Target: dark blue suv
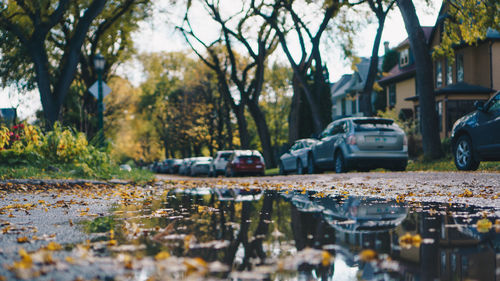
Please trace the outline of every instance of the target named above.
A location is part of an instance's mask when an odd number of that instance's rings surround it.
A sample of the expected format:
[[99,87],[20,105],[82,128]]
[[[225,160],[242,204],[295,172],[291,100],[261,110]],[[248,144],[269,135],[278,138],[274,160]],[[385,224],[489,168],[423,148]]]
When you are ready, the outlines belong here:
[[464,116],[456,121],[453,127],[451,137],[454,159],[456,167],[460,170],[475,170],[479,167],[480,161],[500,161],[500,90],[494,96],[485,103],[479,101],[475,103],[476,110]]

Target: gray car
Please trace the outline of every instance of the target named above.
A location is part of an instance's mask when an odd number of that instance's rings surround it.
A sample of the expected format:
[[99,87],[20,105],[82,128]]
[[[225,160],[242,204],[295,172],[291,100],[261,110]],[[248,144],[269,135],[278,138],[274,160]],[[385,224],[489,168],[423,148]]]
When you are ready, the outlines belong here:
[[376,168],[387,168],[396,171],[404,171],[407,165],[408,157],[407,140],[404,131],[390,119],[371,117],[351,117],[337,120],[329,124],[327,128],[320,134],[320,140],[311,147],[311,151],[308,156],[308,173],[314,173],[320,170],[333,170],[338,173],[346,172],[351,169],[356,169],[362,171],[366,171]]
[[279,165],[279,174],[286,174],[290,172],[297,172],[297,174],[302,174],[306,171],[308,163],[307,158],[311,150],[311,146],[318,141],[314,139],[300,139],[295,142],[288,151],[281,155]]
[[190,167],[190,175],[193,176],[203,175],[204,176],[208,176],[209,172],[209,168],[212,161],[212,157],[195,157]]

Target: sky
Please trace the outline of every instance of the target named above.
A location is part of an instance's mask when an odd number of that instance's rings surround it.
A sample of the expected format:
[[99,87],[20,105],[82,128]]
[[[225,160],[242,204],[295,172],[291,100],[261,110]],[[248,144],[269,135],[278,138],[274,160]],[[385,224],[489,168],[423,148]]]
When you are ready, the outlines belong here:
[[[139,31],[134,34],[134,41],[139,53],[190,50],[184,39],[172,26],[171,16],[179,16],[180,11],[165,12],[166,7],[160,4],[168,1],[158,1],[159,5],[151,20],[141,23]],[[34,91],[21,96],[17,95],[15,89],[0,89],[0,108],[12,107],[19,105],[18,114],[23,119],[34,120],[34,114],[41,106],[38,91]],[[329,70],[331,82],[335,82],[344,74],[352,73],[349,61],[345,59],[341,50],[334,44],[323,44],[322,56]],[[394,47],[407,37],[402,17],[396,6],[386,20],[381,42],[388,41],[390,47]],[[370,57],[371,51],[377,27],[376,22],[365,26],[358,32],[355,48],[356,55]],[[436,20],[441,1],[437,0],[431,0],[431,5],[427,6],[424,1],[415,1],[420,22],[422,26],[433,26]],[[125,64],[118,68],[118,74],[125,77],[137,86],[145,79],[140,65],[136,60]],[[195,31],[200,35],[209,37],[214,34],[215,26],[209,24],[203,10],[195,7],[192,14],[193,25],[199,28]],[[288,63],[279,47],[273,59]],[[298,46],[292,47],[292,53],[298,53]],[[382,44],[379,55],[383,55],[384,48]],[[229,9],[234,8],[229,4]],[[238,3],[230,1],[228,3]]]

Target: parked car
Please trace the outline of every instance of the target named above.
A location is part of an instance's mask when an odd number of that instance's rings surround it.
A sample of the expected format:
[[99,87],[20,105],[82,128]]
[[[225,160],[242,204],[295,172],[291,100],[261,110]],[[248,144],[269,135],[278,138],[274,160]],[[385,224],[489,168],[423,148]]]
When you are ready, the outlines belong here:
[[231,177],[242,174],[248,174],[265,175],[265,165],[264,160],[261,154],[256,150],[236,150],[232,152],[232,153],[226,165],[225,174],[226,176]]
[[452,129],[451,140],[455,165],[460,170],[475,170],[479,167],[480,161],[500,161],[500,90],[496,94],[485,103],[479,101],[475,103],[476,110],[464,116],[456,121]]
[[179,169],[183,161],[182,159],[171,159],[173,160],[171,164],[170,166],[169,164],[169,173],[172,174],[177,174],[179,171]]
[[193,158],[184,158],[179,168],[179,174],[183,175],[187,175],[188,173],[188,168],[192,159]]
[[196,176],[201,175],[208,176],[212,159],[212,157],[195,157],[193,160],[192,164],[190,166],[190,175],[192,176]]
[[403,130],[390,119],[374,117],[350,117],[337,120],[329,124],[325,130],[320,134],[320,140],[312,146],[308,158],[308,172],[313,173],[321,169],[328,170],[333,170],[338,173],[346,172],[351,169],[355,169],[363,171],[367,171],[374,168],[386,168],[397,171],[405,171],[408,159],[407,139]]
[[160,171],[161,162],[157,161],[153,163],[152,164],[150,168],[150,170],[154,173],[159,173]]
[[226,165],[233,151],[231,150],[224,150],[222,151],[217,151],[216,155],[214,156],[210,166],[210,176],[216,176],[222,174],[226,173],[225,172]]
[[158,167],[158,173],[168,173],[169,169],[169,167],[170,161],[173,159],[167,159],[165,160],[160,162],[159,166]]
[[314,139],[300,139],[295,142],[288,151],[281,155],[279,163],[279,174],[286,174],[295,171],[299,174],[302,174],[306,171],[308,162],[307,161],[308,154],[311,150],[311,146],[318,141]]

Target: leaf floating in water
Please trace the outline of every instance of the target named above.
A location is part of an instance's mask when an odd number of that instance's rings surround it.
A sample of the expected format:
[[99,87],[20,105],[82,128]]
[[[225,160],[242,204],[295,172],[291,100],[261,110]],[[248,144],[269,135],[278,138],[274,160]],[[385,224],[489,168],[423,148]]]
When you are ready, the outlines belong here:
[[406,233],[406,234],[400,237],[399,240],[399,245],[403,248],[408,249],[412,247],[412,246],[416,247],[420,247],[420,245],[422,242],[421,236],[419,234],[413,235],[409,234],[411,233]]
[[165,251],[163,251],[159,252],[159,253],[155,255],[155,260],[159,261],[160,260],[164,260],[170,257],[170,254],[169,253]]
[[492,223],[489,219],[485,218],[480,220],[479,220],[476,225],[477,230],[481,233],[485,233],[489,232],[492,227]]
[[366,249],[362,251],[361,251],[358,257],[359,259],[360,260],[364,262],[370,262],[378,259],[378,255],[374,250],[370,249]]

